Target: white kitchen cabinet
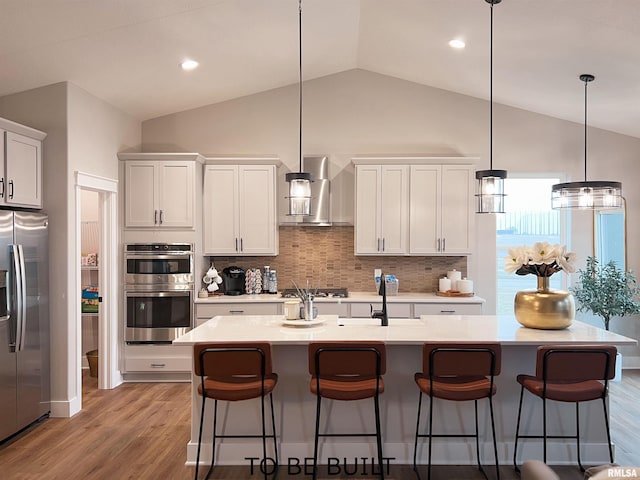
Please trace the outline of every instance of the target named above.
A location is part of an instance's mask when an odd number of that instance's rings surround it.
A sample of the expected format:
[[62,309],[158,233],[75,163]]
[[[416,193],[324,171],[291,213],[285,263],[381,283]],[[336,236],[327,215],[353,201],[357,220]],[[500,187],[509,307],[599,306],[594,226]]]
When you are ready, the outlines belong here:
[[15,207],[42,208],[42,142],[46,134],[22,125],[0,118],[0,154],[2,158],[0,164],[0,205]]
[[[365,303],[351,303],[351,318],[371,318],[371,307],[375,310],[382,310],[382,301],[375,301],[377,302]],[[412,318],[412,303],[400,303],[392,302],[394,303],[387,302],[387,312],[389,318]]]
[[161,161],[126,161],[125,166],[125,227],[178,228],[192,228],[194,224],[195,184],[195,163],[190,161]]
[[278,255],[278,237],[276,193],[276,165],[260,163],[223,164],[217,163],[205,165],[203,198],[204,226],[204,255]]
[[472,245],[473,171],[471,165],[412,165],[410,171],[409,232],[409,252],[414,255],[466,255],[471,253]]
[[417,319],[422,315],[481,315],[482,313],[483,303],[453,303],[418,303],[414,305],[414,315]]
[[[189,347],[181,346],[154,344],[147,345],[125,345],[124,366],[124,373],[129,374],[134,373],[143,373],[148,374],[152,373],[159,374],[167,373],[171,374],[178,373],[186,373],[192,371],[191,351]],[[143,378],[151,378],[147,376]]]
[[283,315],[283,305],[282,301],[274,302],[253,302],[248,301],[244,303],[234,302],[224,303],[224,300],[214,303],[195,303],[196,326],[200,325],[215,316],[246,315]]
[[355,255],[395,255],[408,253],[408,179],[409,167],[405,165],[356,165],[355,236]]

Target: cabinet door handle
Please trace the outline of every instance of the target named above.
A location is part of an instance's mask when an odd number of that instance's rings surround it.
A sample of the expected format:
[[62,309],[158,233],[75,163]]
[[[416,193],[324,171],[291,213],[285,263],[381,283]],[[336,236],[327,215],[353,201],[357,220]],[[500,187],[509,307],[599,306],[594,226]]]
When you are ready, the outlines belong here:
[[437,240],[437,250],[439,253],[441,244],[441,240],[439,237]]
[[243,240],[241,236],[240,241],[240,250],[242,253],[243,249]]
[[446,249],[446,240],[444,237],[442,240],[442,251],[444,252]]
[[231,310],[228,312],[232,315],[239,315],[244,313],[244,310]]
[[235,251],[238,251],[238,239],[236,236],[235,241]]
[[377,241],[377,251],[380,252],[380,238],[378,238]]
[[385,238],[383,238],[382,241],[382,250],[384,253],[385,249]]
[[163,210],[160,210],[159,217],[159,222],[161,226],[163,222]]
[[14,185],[13,180],[10,180],[9,183],[10,190],[9,197],[11,199],[13,199],[14,195]]
[[150,366],[152,368],[163,368],[167,365],[164,363],[151,363]]
[[453,310],[441,310],[440,313],[445,314],[453,314],[457,311]]
[[158,223],[157,219],[158,213],[158,211],[156,210],[154,210],[154,225]]
[[4,177],[0,179],[1,190],[0,193],[0,198],[4,198],[5,192],[5,188]]

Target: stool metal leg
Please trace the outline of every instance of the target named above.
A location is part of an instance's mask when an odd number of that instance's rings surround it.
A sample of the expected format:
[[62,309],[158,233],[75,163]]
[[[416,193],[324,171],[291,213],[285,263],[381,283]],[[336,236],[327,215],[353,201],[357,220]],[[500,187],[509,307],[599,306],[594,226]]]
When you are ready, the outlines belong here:
[[382,452],[382,443],[380,421],[379,404],[379,400],[377,392],[374,397],[376,432],[377,449],[378,453],[379,475],[381,480],[384,480],[384,476]]
[[[428,437],[429,435],[428,456],[428,480],[430,480],[431,476],[431,468],[432,446],[432,435],[433,413],[433,407],[434,399],[432,395],[429,396],[430,401],[429,414],[429,430]],[[432,391],[432,388],[429,390]]]
[[277,442],[276,430],[274,412],[273,401],[272,394],[269,395],[270,401],[271,411],[272,427],[274,446],[275,464],[275,468],[277,472],[279,462]]
[[493,441],[494,454],[496,469],[496,480],[500,480],[499,464],[498,459],[498,455],[496,438],[496,434],[494,416],[494,411],[493,407],[492,396],[488,397],[490,412],[491,422]]
[[612,444],[611,440],[609,420],[607,412],[606,402],[606,398],[602,397],[604,417],[606,429],[607,438],[608,442],[609,453],[610,459],[610,463],[614,463],[614,460]]
[[314,453],[313,474],[312,479],[316,480],[318,467],[317,466],[318,449],[319,431],[320,416],[321,406],[321,397],[318,390],[317,400],[316,417],[316,421],[314,441]]
[[576,402],[576,438],[577,458],[578,464],[581,471],[584,472],[585,470],[581,462],[580,449],[580,441],[579,418],[579,402]]
[[543,460],[546,465],[547,462],[547,411],[546,407],[547,403],[545,397],[542,398],[543,404]]
[[521,417],[523,399],[524,391],[524,386],[522,386],[520,394],[519,405],[516,430],[514,447],[513,462],[514,467],[515,471],[519,473],[520,471],[516,461],[517,457],[517,450],[519,434],[519,430]]
[[474,400],[475,425],[475,431],[476,451],[478,468],[483,475],[487,478],[486,473],[485,473],[480,461],[479,435],[478,414],[478,404],[477,400]]
[[202,395],[202,403],[200,423],[199,430],[198,443],[197,452],[196,467],[195,471],[194,480],[198,479],[199,466],[200,452],[201,451],[202,435],[203,426],[205,410],[205,403],[206,397]]
[[419,434],[420,419],[421,413],[422,396],[422,392],[420,389],[419,394],[418,411],[417,415],[416,428],[416,433],[414,445],[413,464],[413,469],[419,479],[420,477],[417,470],[417,450]]

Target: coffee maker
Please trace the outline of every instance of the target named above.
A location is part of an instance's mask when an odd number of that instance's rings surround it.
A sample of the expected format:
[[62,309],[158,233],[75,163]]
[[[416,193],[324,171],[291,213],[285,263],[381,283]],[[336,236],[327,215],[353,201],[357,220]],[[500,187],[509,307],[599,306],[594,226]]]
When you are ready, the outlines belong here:
[[239,295],[244,294],[246,290],[245,281],[245,270],[236,266],[231,266],[223,269],[222,274],[224,289],[226,295]]

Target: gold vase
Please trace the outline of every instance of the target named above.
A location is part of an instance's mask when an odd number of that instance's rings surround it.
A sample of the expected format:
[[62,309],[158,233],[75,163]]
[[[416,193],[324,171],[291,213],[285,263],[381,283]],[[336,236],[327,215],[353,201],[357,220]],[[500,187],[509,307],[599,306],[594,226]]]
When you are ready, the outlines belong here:
[[575,317],[575,305],[573,296],[569,293],[565,291],[555,291],[549,289],[549,277],[537,277],[538,285],[537,290],[520,291],[516,293],[514,304],[514,313],[516,318],[519,323],[526,327],[540,329],[563,329],[569,327]]

